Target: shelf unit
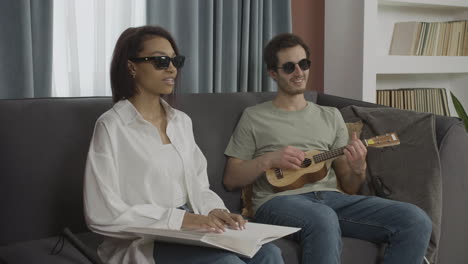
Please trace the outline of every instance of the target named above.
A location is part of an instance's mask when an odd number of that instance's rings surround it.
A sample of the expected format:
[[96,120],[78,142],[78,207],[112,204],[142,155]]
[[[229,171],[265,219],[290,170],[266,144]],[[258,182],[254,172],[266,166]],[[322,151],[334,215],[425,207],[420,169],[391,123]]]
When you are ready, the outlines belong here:
[[[461,20],[468,20],[468,0],[335,0],[325,2],[325,64],[324,89],[325,93],[371,102],[376,102],[376,90],[383,89],[414,88],[444,88],[455,93],[466,109],[468,107],[468,56],[455,57],[451,56],[388,56],[392,36],[394,23],[402,21],[414,21],[435,22]],[[456,115],[449,95],[449,103],[451,115]]]
[[454,56],[378,56],[376,61],[380,62],[376,66],[376,70],[377,74],[429,74],[448,73],[446,74],[455,73],[468,73],[468,56],[462,56],[458,57]]

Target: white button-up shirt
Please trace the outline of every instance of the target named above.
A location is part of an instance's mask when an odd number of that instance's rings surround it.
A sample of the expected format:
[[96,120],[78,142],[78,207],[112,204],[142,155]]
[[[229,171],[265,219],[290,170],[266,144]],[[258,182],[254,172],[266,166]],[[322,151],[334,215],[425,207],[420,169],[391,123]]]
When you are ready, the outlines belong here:
[[[121,100],[97,120],[87,159],[84,187],[84,206],[87,225],[93,231],[107,236],[99,247],[98,254],[105,263],[154,263],[153,252],[153,241],[135,237],[120,231],[130,226],[175,229],[180,229],[186,211],[175,208],[185,199],[196,214],[206,215],[215,208],[225,209],[225,205],[219,197],[210,189],[206,170],[207,162],[194,139],[191,120],[185,113],[172,108],[163,99],[161,102],[167,113],[167,125],[166,132],[173,146],[163,145],[157,128],[143,118],[129,100]],[[166,153],[168,147],[173,147],[179,158],[168,159]],[[177,169],[181,170],[182,176],[177,177]]]

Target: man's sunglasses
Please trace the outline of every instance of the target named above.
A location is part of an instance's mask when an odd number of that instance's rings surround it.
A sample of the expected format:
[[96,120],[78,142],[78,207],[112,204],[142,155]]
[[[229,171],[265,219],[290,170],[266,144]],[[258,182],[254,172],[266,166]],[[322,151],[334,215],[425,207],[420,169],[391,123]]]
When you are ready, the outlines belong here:
[[286,74],[290,74],[294,72],[295,70],[295,65],[298,64],[301,70],[304,71],[309,69],[311,64],[311,61],[308,59],[304,58],[297,63],[289,62],[284,63],[282,66],[283,67],[276,67],[279,69],[283,69],[283,70]]
[[156,69],[167,69],[169,66],[171,61],[175,68],[179,69],[183,67],[185,59],[185,56],[178,55],[174,57],[164,56],[145,57],[135,58],[131,58],[128,60],[135,62],[143,62],[150,61]]

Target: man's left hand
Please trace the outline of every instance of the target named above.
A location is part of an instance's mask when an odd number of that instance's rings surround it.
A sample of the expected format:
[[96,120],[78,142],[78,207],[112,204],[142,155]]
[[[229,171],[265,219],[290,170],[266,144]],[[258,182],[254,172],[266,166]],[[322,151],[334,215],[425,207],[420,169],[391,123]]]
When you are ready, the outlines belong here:
[[343,151],[346,157],[349,166],[353,174],[358,175],[365,175],[366,163],[367,148],[364,145],[361,140],[357,138],[356,132],[353,132],[351,142],[347,145]]

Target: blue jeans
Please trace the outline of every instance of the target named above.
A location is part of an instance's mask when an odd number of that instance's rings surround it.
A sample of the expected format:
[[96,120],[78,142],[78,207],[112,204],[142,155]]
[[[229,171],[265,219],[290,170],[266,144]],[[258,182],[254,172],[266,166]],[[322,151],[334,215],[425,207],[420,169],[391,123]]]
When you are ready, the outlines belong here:
[[234,253],[218,249],[211,248],[158,242],[155,242],[154,258],[156,264],[226,264],[242,264],[246,263],[251,264],[280,264],[284,263],[282,257],[280,249],[272,243],[264,244],[252,259],[244,258],[240,257]]
[[302,194],[275,197],[264,204],[256,211],[256,222],[303,228],[298,232],[290,236],[302,245],[302,263],[325,264],[341,263],[342,236],[355,238],[376,243],[388,243],[382,259],[385,264],[418,264],[422,263],[429,241],[432,229],[432,224],[426,213],[416,206],[411,204],[369,196],[351,195],[330,191],[321,191]]

